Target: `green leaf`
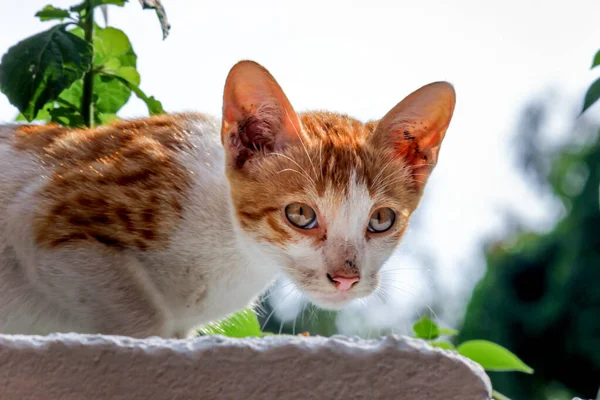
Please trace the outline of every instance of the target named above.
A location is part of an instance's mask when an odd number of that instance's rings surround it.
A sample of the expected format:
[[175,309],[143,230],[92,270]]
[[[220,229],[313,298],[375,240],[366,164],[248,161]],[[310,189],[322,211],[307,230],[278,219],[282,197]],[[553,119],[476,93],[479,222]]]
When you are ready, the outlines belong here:
[[114,73],[115,75],[120,77],[124,79],[130,83],[134,85],[139,86],[141,79],[138,71],[133,67],[119,67]]
[[163,108],[162,103],[152,96],[147,96],[138,86],[124,78],[120,76],[110,75],[122,82],[127,88],[131,89],[136,96],[146,103],[147,108],[150,115],[154,115],[166,113]]
[[64,126],[77,127],[81,127],[85,126],[84,120],[79,110],[75,110],[69,107],[58,107],[50,109],[49,113],[51,117],[50,121],[57,123]]
[[137,57],[127,36],[122,30],[110,27],[104,28],[97,27],[95,30],[94,45],[95,54],[94,65],[99,66],[103,65],[113,58],[117,59],[121,66],[125,66],[136,67],[137,61]]
[[59,100],[75,105],[75,104],[80,105],[82,97],[83,89],[83,84],[82,80],[78,80],[72,85],[61,93],[58,99]]
[[[51,103],[46,104],[42,109],[38,111],[37,115],[34,117],[33,121],[46,122],[50,122],[51,118],[49,111],[56,106],[54,102],[49,102]],[[27,121],[27,120],[22,113],[18,113],[20,114],[16,117],[15,121],[21,122],[23,121]]]
[[12,105],[16,106],[28,121],[32,121],[43,106],[56,99],[60,93],[82,77],[90,68],[92,60],[92,48],[87,42],[70,33],[65,31],[66,25],[59,25],[28,38],[11,47],[3,57],[0,66],[0,89],[8,98]]
[[59,8],[49,5],[48,5],[34,15],[42,21],[57,20],[62,20],[69,17],[70,13],[68,10]]
[[221,335],[238,338],[249,337],[261,337],[262,335],[258,319],[252,309],[247,309],[236,313],[222,321],[214,323],[200,329],[200,332],[205,335]]
[[456,349],[454,345],[450,342],[445,340],[439,340],[428,343],[433,347],[441,348],[443,349],[450,350],[454,350]]
[[591,67],[591,69],[592,69],[597,66],[600,65],[600,50],[598,50],[598,51],[594,57]]
[[70,7],[70,11],[75,12],[80,12],[86,9],[88,2],[91,2],[93,7],[96,7],[102,5],[111,5],[124,6],[125,4],[128,0],[86,0],[81,3],[74,6]]
[[153,96],[148,96],[138,87],[133,85],[129,85],[137,97],[144,101],[148,109],[149,114],[152,115],[164,114],[165,112],[164,107],[163,109],[162,103]]
[[102,67],[105,70],[113,72],[117,71],[121,66],[121,65],[120,61],[116,58],[111,58],[106,61]]
[[95,6],[102,5],[111,5],[124,6],[125,4],[128,0],[93,0],[95,4]]
[[493,390],[492,395],[492,399],[497,400],[512,400],[506,396],[495,390]]
[[413,330],[415,334],[414,337],[422,339],[430,340],[435,339],[439,336],[439,329],[437,325],[427,317],[423,317],[413,325]]
[[[121,66],[130,66],[135,67],[137,63],[137,57],[127,36],[122,30],[111,27],[103,28],[95,24],[93,43],[94,47],[94,67],[104,67],[108,64],[114,63],[113,58],[117,60]],[[69,31],[80,38],[84,38],[84,31],[79,27],[74,27]]]
[[115,77],[103,75],[96,75],[94,78],[94,94],[95,96],[94,107],[98,112],[103,113],[116,114],[129,100],[131,96],[131,89],[121,83],[121,81]]
[[442,336],[442,335],[449,336],[453,336],[458,335],[459,332],[457,330],[449,328],[439,328],[439,335]]
[[500,345],[484,340],[473,340],[462,343],[457,349],[458,353],[480,364],[485,370],[492,371],[517,371],[531,374],[534,370],[524,363],[515,355]]
[[590,86],[585,96],[583,108],[581,112],[582,114],[592,105],[600,98],[600,78],[599,78]]

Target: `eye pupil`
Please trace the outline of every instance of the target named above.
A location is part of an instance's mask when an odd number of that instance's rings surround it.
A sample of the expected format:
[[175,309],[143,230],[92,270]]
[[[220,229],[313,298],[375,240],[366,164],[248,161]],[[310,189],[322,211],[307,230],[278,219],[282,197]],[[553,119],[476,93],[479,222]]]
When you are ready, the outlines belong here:
[[393,225],[395,221],[395,212],[390,208],[380,208],[373,213],[368,224],[367,229],[369,232],[378,233],[384,232],[390,229]]
[[311,229],[316,227],[317,223],[316,212],[311,207],[306,204],[302,203],[293,203],[286,206],[285,211],[286,216],[289,222],[294,226],[301,229]]

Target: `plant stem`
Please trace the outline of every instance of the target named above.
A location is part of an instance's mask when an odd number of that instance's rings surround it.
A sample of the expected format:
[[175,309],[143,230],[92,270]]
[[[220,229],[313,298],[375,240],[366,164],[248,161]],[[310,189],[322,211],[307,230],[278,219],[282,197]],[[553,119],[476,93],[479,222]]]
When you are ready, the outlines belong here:
[[509,398],[500,393],[495,390],[493,390],[493,394],[492,398],[495,400],[510,400]]
[[[88,127],[92,127],[94,124],[94,115],[93,92],[94,75],[95,71],[92,67],[84,76],[81,110],[84,122]],[[93,57],[93,48],[94,26],[94,9],[92,1],[87,0],[86,11],[84,23],[84,38],[92,47],[92,59]]]

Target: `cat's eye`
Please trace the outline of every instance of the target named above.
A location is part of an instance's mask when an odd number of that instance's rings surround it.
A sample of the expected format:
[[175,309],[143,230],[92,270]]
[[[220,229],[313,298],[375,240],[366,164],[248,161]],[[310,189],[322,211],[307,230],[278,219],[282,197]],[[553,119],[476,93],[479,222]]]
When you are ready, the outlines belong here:
[[296,227],[302,229],[309,229],[313,228],[317,226],[317,219],[316,213],[313,208],[308,205],[304,203],[293,203],[286,206],[285,211],[286,216],[290,223]]
[[371,216],[367,228],[369,232],[378,233],[384,232],[390,229],[393,225],[395,221],[395,212],[390,208],[385,207],[375,210]]

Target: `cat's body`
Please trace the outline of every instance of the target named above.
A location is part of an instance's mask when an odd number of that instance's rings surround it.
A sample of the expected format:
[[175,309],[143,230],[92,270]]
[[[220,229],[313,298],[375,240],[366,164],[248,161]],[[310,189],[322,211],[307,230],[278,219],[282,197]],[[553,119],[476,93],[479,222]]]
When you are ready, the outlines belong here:
[[[72,186],[62,199],[69,201],[56,217],[88,234],[90,240],[74,238],[61,246],[52,242],[60,239],[57,224],[54,220],[50,226],[39,227],[41,235],[52,236],[45,246],[37,244],[34,219],[48,218],[49,208],[55,207],[56,199],[49,199],[40,193],[52,178],[52,167],[40,162],[40,148],[23,150],[15,127],[0,127],[0,200],[0,255],[0,331],[7,333],[46,333],[56,331],[99,332],[117,332],[127,335],[141,335],[182,336],[195,326],[221,317],[245,306],[274,279],[278,271],[272,261],[251,251],[234,232],[228,183],[225,177],[223,148],[220,142],[220,121],[201,115],[154,118],[155,121],[176,122],[186,130],[185,144],[173,154],[188,175],[189,186],[183,189],[180,215],[166,216],[180,223],[169,233],[168,244],[153,239],[143,246],[127,243],[127,221],[119,217],[117,212],[97,212],[111,219],[93,223],[93,216],[80,224],[72,219],[90,209],[86,201],[108,200],[113,193],[91,192]],[[134,299],[122,298],[122,304],[111,298],[110,288],[103,294],[93,287],[96,282],[85,284],[90,279],[118,282]],[[134,213],[145,206],[143,196],[132,196],[117,200],[121,212]],[[109,224],[109,232],[101,230],[96,239],[93,224]],[[113,224],[124,230],[120,235],[109,236]],[[137,215],[123,218],[142,219]],[[145,138],[143,130],[138,137]],[[119,129],[128,127],[126,122]]]
[[[223,121],[198,114],[163,116],[81,131],[55,127],[0,126],[0,333],[44,333],[62,331],[147,336],[184,337],[195,326],[220,318],[246,306],[281,273],[288,275],[315,303],[336,309],[353,298],[369,295],[376,289],[379,269],[400,240],[409,217],[418,204],[426,178],[432,168],[454,106],[454,92],[448,84],[436,84],[377,123],[363,124],[346,116],[329,113],[309,113],[297,116],[271,75],[256,64],[247,61],[234,67],[226,83]],[[387,136],[390,129],[401,130],[402,146]],[[431,113],[435,118],[420,117],[418,113]]]

